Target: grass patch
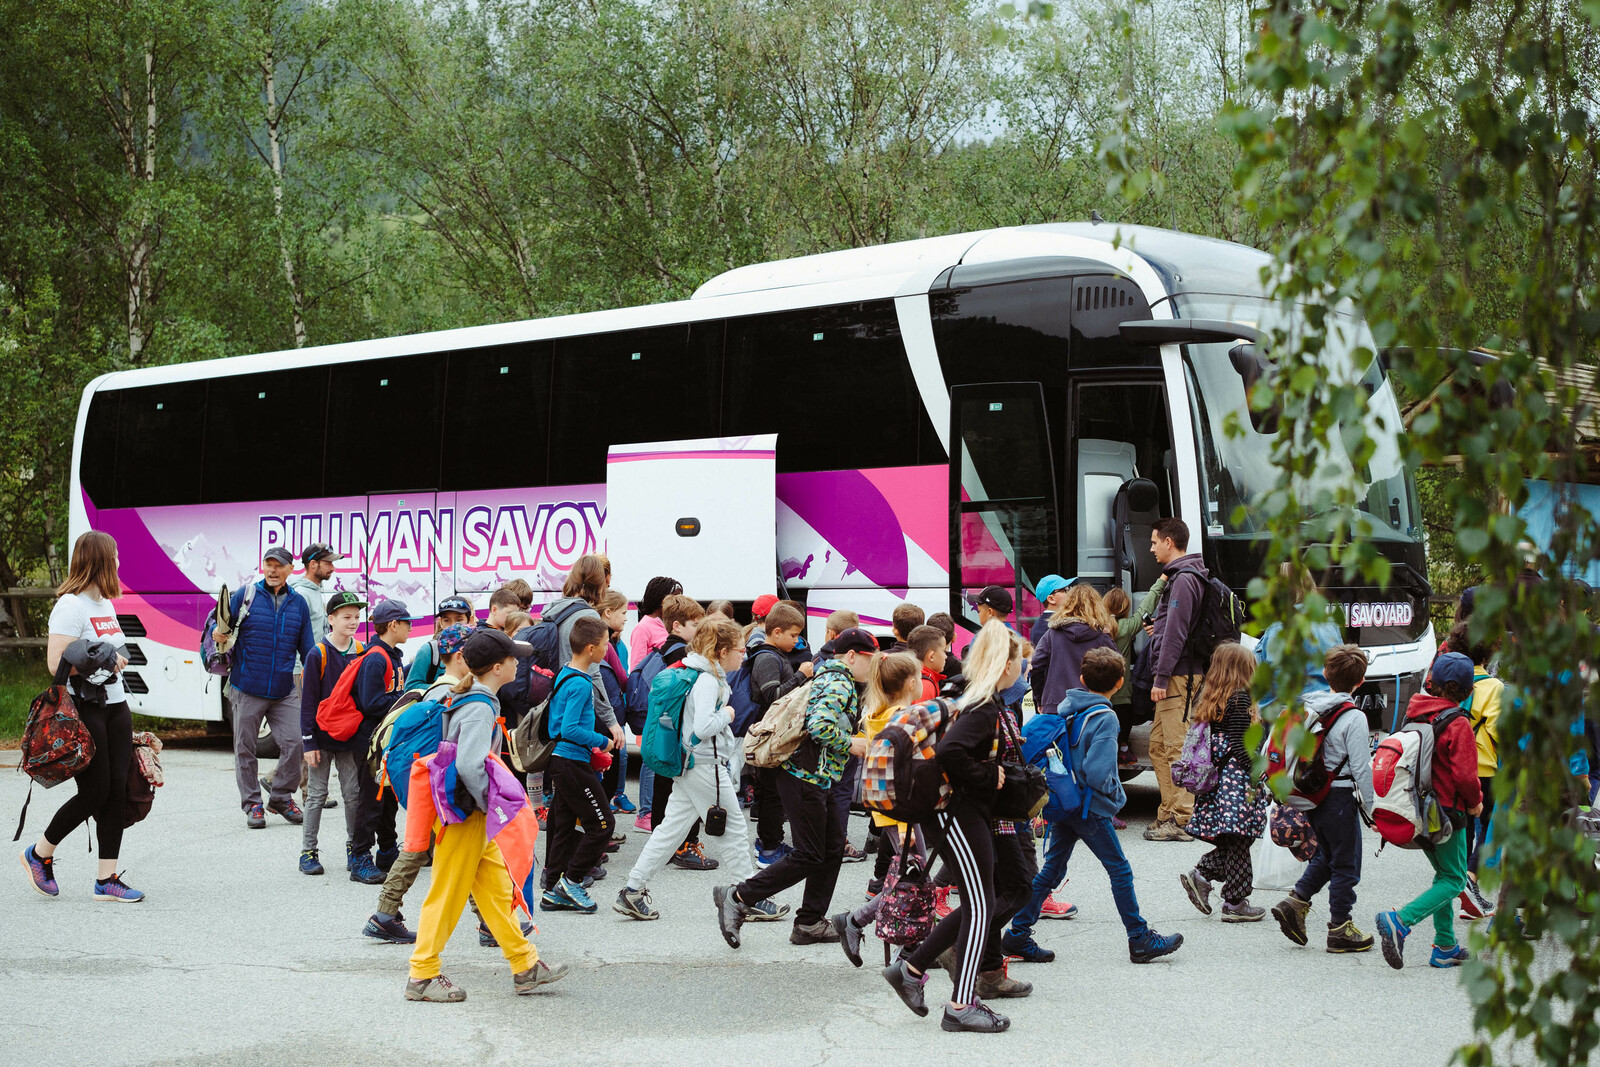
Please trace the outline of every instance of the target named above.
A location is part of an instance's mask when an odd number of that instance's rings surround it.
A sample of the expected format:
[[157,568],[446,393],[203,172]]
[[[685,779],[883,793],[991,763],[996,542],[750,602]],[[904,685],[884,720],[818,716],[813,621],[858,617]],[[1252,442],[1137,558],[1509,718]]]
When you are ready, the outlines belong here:
[[[45,670],[43,654],[28,651],[9,650],[0,654],[0,749],[16,747],[20,742],[33,699],[50,684],[50,677]],[[157,718],[135,714],[133,718],[135,730],[151,730],[165,739],[174,734],[203,734],[205,724],[194,720]]]

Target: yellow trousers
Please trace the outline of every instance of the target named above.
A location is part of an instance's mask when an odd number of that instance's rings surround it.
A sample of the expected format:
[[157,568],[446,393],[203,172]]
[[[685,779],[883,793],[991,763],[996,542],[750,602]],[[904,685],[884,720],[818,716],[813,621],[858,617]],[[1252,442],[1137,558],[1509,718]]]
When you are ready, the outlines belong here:
[[474,812],[461,823],[446,826],[436,823],[431,883],[418,922],[416,946],[410,960],[410,979],[429,979],[440,975],[440,953],[450,939],[470,896],[476,901],[482,920],[494,935],[514,974],[527,970],[538,960],[537,950],[522,933],[520,922],[512,914],[512,883],[499,847],[487,839],[484,812]]

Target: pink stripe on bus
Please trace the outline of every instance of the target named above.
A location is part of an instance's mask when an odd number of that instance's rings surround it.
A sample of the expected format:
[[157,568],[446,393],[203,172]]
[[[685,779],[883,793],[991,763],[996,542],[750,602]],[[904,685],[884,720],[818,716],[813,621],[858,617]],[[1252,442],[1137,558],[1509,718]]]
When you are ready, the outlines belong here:
[[697,459],[742,458],[765,459],[776,457],[773,450],[755,450],[751,451],[735,450],[707,450],[705,451],[674,451],[630,453],[609,455],[607,462],[612,463],[665,459]]

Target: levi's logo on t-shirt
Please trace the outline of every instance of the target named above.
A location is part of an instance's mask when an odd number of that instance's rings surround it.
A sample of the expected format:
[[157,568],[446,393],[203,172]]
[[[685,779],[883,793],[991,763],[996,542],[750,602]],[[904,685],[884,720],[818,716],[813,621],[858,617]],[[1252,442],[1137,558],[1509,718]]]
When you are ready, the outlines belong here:
[[92,617],[90,621],[97,637],[102,638],[121,635],[121,630],[119,622],[115,616],[109,617]]

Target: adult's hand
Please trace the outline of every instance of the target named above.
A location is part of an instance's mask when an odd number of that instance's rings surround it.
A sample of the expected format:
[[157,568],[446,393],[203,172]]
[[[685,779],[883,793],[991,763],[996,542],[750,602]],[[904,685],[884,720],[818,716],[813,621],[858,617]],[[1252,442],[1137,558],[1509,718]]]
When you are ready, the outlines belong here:
[[1151,688],[1151,697],[1153,701],[1160,701],[1166,699],[1168,695],[1168,690],[1164,688],[1156,687]]
[[1005,774],[1003,766],[998,766],[997,769],[998,774],[997,781],[997,789],[1002,788],[1005,781]]

